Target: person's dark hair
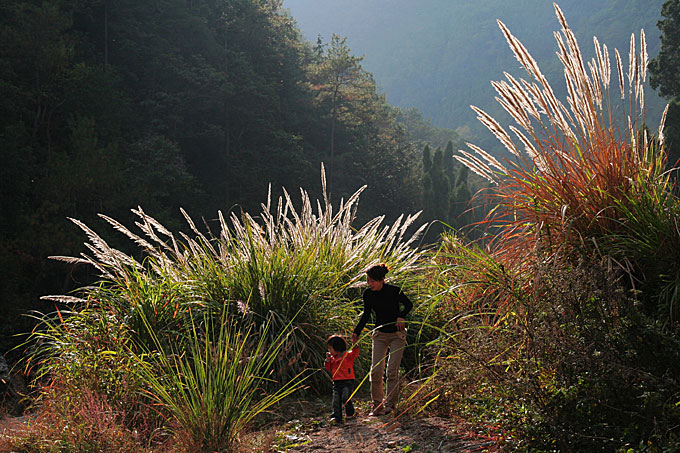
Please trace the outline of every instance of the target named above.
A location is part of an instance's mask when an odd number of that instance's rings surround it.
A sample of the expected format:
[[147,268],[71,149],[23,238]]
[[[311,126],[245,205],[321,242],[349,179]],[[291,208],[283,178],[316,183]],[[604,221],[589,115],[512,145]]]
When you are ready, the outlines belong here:
[[371,267],[366,271],[367,275],[372,279],[378,281],[384,280],[385,276],[389,271],[388,267],[384,264],[379,264]]
[[336,351],[341,352],[343,352],[347,350],[347,346],[346,342],[342,336],[338,335],[333,335],[328,338],[327,343],[329,345]]

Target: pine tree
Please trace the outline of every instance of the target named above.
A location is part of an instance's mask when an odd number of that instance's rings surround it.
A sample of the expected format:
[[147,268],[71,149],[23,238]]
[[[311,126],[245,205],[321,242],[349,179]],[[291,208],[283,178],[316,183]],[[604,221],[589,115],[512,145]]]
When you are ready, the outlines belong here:
[[[339,121],[348,111],[348,107],[357,90],[361,90],[361,85],[366,76],[360,64],[363,58],[351,55],[345,39],[333,33],[329,47],[325,51],[322,59],[317,63],[310,66],[309,73],[311,90],[315,91],[318,104],[326,109],[330,124],[329,143],[329,157],[327,173],[329,191],[332,190],[335,175],[336,143],[336,133]],[[324,48],[317,42],[317,54]]]

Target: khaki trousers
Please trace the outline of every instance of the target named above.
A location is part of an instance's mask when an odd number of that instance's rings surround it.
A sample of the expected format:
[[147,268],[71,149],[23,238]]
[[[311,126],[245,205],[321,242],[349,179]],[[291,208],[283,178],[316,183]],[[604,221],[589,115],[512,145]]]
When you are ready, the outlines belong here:
[[[374,407],[384,402],[384,408],[394,409],[397,404],[399,396],[399,369],[406,341],[406,333],[402,331],[391,333],[386,333],[376,330],[372,336],[372,365],[370,374],[371,392]],[[385,367],[385,359],[389,349],[389,357],[387,365],[387,396],[385,397],[383,389],[383,379]]]

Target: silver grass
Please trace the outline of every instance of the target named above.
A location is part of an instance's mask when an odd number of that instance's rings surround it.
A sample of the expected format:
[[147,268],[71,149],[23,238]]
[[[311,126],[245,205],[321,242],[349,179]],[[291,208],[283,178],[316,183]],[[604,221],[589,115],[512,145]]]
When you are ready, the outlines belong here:
[[569,104],[582,135],[586,134],[587,127],[586,120],[580,111],[578,105],[578,100],[577,89],[575,86],[573,79],[567,77],[565,72],[565,78],[567,90],[567,100]]
[[515,57],[522,65],[530,76],[539,82],[543,88],[543,92],[548,102],[548,104],[556,108],[555,114],[560,115],[558,104],[551,87],[548,83],[535,60],[530,54],[524,46],[499,19],[497,22],[509,45]]
[[561,10],[557,4],[553,3],[558,19],[562,27],[562,35],[566,38],[568,53],[563,48],[563,52],[566,62],[564,64],[565,68],[571,69],[571,74],[580,90],[586,97],[590,96],[591,92],[583,61],[576,38],[572,31],[568,25],[564,16]]
[[[637,145],[636,134],[631,134],[631,143],[632,149],[636,151],[638,150]],[[632,130],[633,125],[632,120],[630,115],[628,115],[627,118],[628,126],[628,130]],[[634,157],[636,157],[636,159],[638,155],[637,151],[635,154],[634,152]]]
[[473,150],[479,155],[487,162],[489,166],[494,167],[504,173],[508,172],[506,168],[492,156],[486,152],[482,149],[471,143],[465,143],[469,148]]
[[325,206],[330,206],[330,203],[327,197],[327,187],[325,171],[325,167],[323,163],[321,163],[321,172],[322,192]]
[[658,133],[659,141],[659,146],[661,146],[664,144],[665,138],[663,131],[664,131],[665,123],[667,114],[669,107],[670,104],[667,104],[663,112],[659,127]]
[[615,49],[615,53],[616,57],[618,74],[619,80],[619,86],[621,94],[621,99],[623,100],[625,99],[624,80],[622,61],[619,53],[618,49]]
[[536,148],[532,142],[519,130],[513,126],[510,126],[511,131],[514,133],[523,144],[525,148],[524,149],[528,156],[532,157],[540,155],[540,152]]
[[491,169],[485,164],[477,158],[471,154],[463,150],[459,150],[459,153],[464,156],[455,156],[457,160],[464,164],[471,170],[475,173],[493,183],[497,183],[496,177]]
[[515,148],[515,146],[508,134],[496,120],[484,111],[475,106],[470,106],[472,110],[478,114],[477,118],[491,131],[512,154],[516,155],[518,154]]
[[193,232],[202,240],[202,244],[209,249],[213,256],[218,256],[218,254],[214,248],[209,240],[196,228],[194,223],[184,209],[180,207],[180,211],[185,218],[189,224]]
[[131,239],[139,246],[145,249],[155,249],[149,242],[137,235],[133,233],[127,228],[119,222],[103,214],[98,214],[101,218],[114,227],[114,229],[122,233],[126,236]]
[[[594,37],[595,58],[585,64],[576,38],[559,6],[554,3],[555,12],[561,27],[561,33],[554,33],[558,47],[557,55],[564,68],[564,74],[567,90],[567,106],[559,101],[533,58],[523,45],[499,19],[498,25],[516,59],[524,68],[529,75],[530,80],[516,79],[505,72],[506,81],[491,82],[498,95],[496,99],[506,112],[510,114],[520,128],[509,127],[522,143],[524,150],[540,171],[547,171],[545,151],[542,147],[531,118],[535,119],[547,136],[555,135],[577,144],[579,149],[585,150],[597,132],[604,117],[605,99],[611,80],[611,67],[608,48]],[[632,86],[635,85],[635,99],[639,101],[640,109],[644,112],[644,97],[643,86],[646,75],[647,54],[644,32],[641,32],[640,55],[635,53],[635,40],[631,38],[629,55],[628,86],[632,97]],[[489,165],[502,173],[508,173],[488,157],[489,153],[468,144],[473,153],[461,151],[457,159],[477,174],[488,180],[499,182],[498,175]],[[471,106],[480,120],[513,155],[518,156],[519,151],[509,135],[497,121],[481,109]],[[625,81],[620,53],[615,49],[616,60],[621,98],[625,99]],[[575,157],[557,148],[551,150],[555,156],[565,161],[575,162]],[[631,119],[627,131],[634,146],[641,146],[635,139]],[[533,145],[527,136],[531,138],[538,146]]]
[[64,256],[48,256],[48,258],[53,260],[58,261],[64,262],[68,264],[90,264],[90,260],[85,259],[83,258]]
[[610,86],[611,78],[611,68],[608,49],[606,45],[607,44],[603,44],[603,61],[606,66],[604,68],[604,73],[605,75],[603,80],[605,85],[607,88]]
[[[520,79],[524,87],[526,92],[530,94],[532,98],[534,103],[538,108],[539,115],[548,115],[549,108],[548,104],[543,95],[539,87],[535,83],[531,83],[523,79]],[[539,116],[538,121],[542,120]]]
[[602,105],[603,97],[602,84],[598,73],[597,64],[595,60],[593,60],[588,64],[593,82],[592,84],[593,90],[595,97],[594,97],[596,105],[602,110],[603,103]]
[[485,172],[490,175],[495,175],[495,172],[484,162],[477,157],[465,151],[461,150],[458,151],[465,156],[468,159],[474,162],[481,169]]
[[534,103],[530,94],[525,89],[524,79],[521,82],[516,80],[513,76],[506,72],[504,72],[506,79],[508,79],[516,94],[520,101],[522,106],[527,113],[535,119],[540,121],[540,114]]
[[602,83],[605,88],[608,84],[606,76],[606,69],[604,61],[603,53],[598,40],[597,37],[593,37],[593,42],[596,54],[595,61],[599,72],[602,79]]
[[492,183],[498,183],[493,177],[477,166],[475,162],[459,155],[455,155],[454,158],[462,164],[468,168],[474,173]]
[[632,33],[630,38],[629,59],[629,69],[628,73],[629,87],[629,94],[632,88],[635,77],[637,66],[635,63],[635,37]]
[[638,63],[638,56],[636,55],[635,54],[634,59],[635,70],[634,73],[635,97],[636,101],[642,97],[641,95],[642,87],[640,81],[640,73]]
[[518,124],[527,129],[531,128],[531,121],[529,117],[529,113],[531,109],[527,104],[523,96],[519,94],[516,90],[506,82],[502,81],[503,82],[492,82],[492,85],[499,95],[496,99]]
[[150,239],[159,244],[163,242],[160,238],[156,233],[156,229],[154,224],[157,223],[152,217],[146,215],[142,209],[138,206],[138,210],[131,210],[140,218],[141,222],[135,222],[135,225],[143,231]]
[[640,29],[640,67],[642,72],[641,77],[643,85],[646,80],[646,74],[648,62],[648,58],[646,42],[646,38],[645,34],[644,29]]
[[47,300],[61,303],[70,304],[74,304],[83,303],[87,300],[82,298],[72,296],[62,295],[48,295],[39,297],[42,300]]

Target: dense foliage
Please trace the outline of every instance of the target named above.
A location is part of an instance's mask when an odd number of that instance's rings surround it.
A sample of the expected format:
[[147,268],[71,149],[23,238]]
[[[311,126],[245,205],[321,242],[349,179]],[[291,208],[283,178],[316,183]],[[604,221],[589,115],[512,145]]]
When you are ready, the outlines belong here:
[[[320,33],[326,37],[332,32],[348,36],[348,42],[355,51],[366,56],[364,66],[373,73],[391,103],[400,106],[412,106],[417,108],[437,126],[466,130],[463,134],[490,151],[500,154],[503,150],[479,123],[468,107],[472,104],[477,105],[499,119],[505,118],[502,110],[493,100],[494,92],[488,82],[501,76],[504,70],[516,76],[518,70],[512,56],[508,54],[502,37],[495,32],[495,20],[500,17],[531,50],[548,79],[555,82],[558,95],[564,96],[561,69],[549,37],[555,29],[551,1],[539,0],[488,0],[481,2],[458,0],[419,2],[407,0],[379,0],[368,2],[361,0],[286,0],[283,5],[288,7],[299,22],[302,30],[311,38]],[[565,0],[558,2],[567,15],[579,43],[589,43],[594,33],[611,48],[625,49],[631,33],[644,29],[649,33],[649,53],[654,56],[659,48],[655,27],[664,0],[612,0],[597,2],[582,0]],[[649,121],[658,122],[665,103],[655,95],[647,99]],[[587,57],[592,56],[589,48],[584,48]]]
[[[246,427],[264,411],[309,382],[312,393],[326,390],[329,378],[322,372],[328,336],[335,333],[350,335],[358,314],[364,270],[373,262],[386,262],[407,291],[416,286],[421,253],[413,246],[426,226],[415,227],[416,216],[400,217],[390,225],[384,225],[384,217],[376,217],[355,230],[357,202],[363,187],[335,210],[324,193],[324,200],[313,203],[304,189],[299,209],[286,191],[276,204],[269,197],[257,218],[245,213],[225,219],[219,211],[220,229],[217,235],[201,232],[187,214],[189,233],[173,233],[140,209],[136,211],[141,235],[108,216],[103,219],[142,249],[141,261],[116,249],[83,222],[74,221],[88,235],[90,254],[79,257],[60,257],[64,262],[78,262],[94,267],[101,275],[101,284],[84,288],[77,295],[49,297],[70,307],[41,317],[41,324],[28,343],[34,352],[24,363],[36,371],[38,395],[45,401],[36,421],[36,429],[20,436],[27,443],[35,434],[45,439],[60,439],[66,450],[91,442],[90,449],[110,451],[108,430],[84,440],[68,431],[74,414],[88,414],[82,429],[97,429],[89,424],[111,409],[117,414],[115,425],[130,441],[146,446],[183,442],[188,451],[234,451]],[[364,354],[355,367],[365,375],[370,354]],[[89,395],[101,405],[90,408],[91,398],[81,399],[78,395]],[[58,420],[52,429],[42,425],[53,419]],[[416,315],[420,310],[419,298],[414,298]],[[365,346],[369,336],[360,340]]]
[[[481,122],[494,134],[513,157],[501,162],[474,144],[457,158],[496,185],[491,191],[498,205],[485,222],[498,233],[490,243],[467,245],[455,236],[446,237],[435,261],[434,281],[448,294],[442,301],[447,342],[443,342],[442,377],[456,376],[458,381],[440,380],[448,399],[460,411],[503,429],[515,430],[516,435],[505,433],[511,447],[543,451],[672,451],[678,448],[680,373],[678,366],[680,321],[679,232],[680,198],[666,168],[665,143],[651,138],[644,126],[644,88],[647,60],[645,34],[630,42],[626,66],[616,49],[613,53],[595,39],[595,58],[586,61],[560,9],[555,5],[562,31],[555,35],[569,93],[566,102],[560,101],[526,47],[499,21],[508,45],[526,72],[526,78],[493,82],[500,103],[515,122],[506,128],[483,110],[475,108]],[[611,110],[616,97],[627,107],[627,123],[620,127]]]
[[671,144],[669,155],[670,164],[677,166],[680,161],[680,145],[672,146],[676,143],[680,143],[680,82],[678,78],[680,44],[678,36],[680,28],[680,2],[673,0],[667,0],[663,5],[661,11],[663,19],[658,22],[658,27],[661,32],[661,47],[658,55],[651,60],[649,66],[651,87],[658,90],[659,94],[670,100],[665,130],[666,141]]
[[10,344],[9,335],[29,328],[21,313],[34,308],[51,309],[36,302],[39,295],[66,292],[93,279],[90,270],[79,264],[70,264],[67,272],[45,259],[51,254],[78,254],[82,243],[66,217],[75,217],[91,225],[101,212],[123,221],[133,219],[129,210],[139,205],[169,226],[181,225],[180,205],[213,225],[216,210],[256,210],[271,181],[274,187],[316,187],[321,162],[327,163],[330,199],[346,199],[363,184],[368,184],[358,216],[364,220],[383,213],[393,219],[403,212],[417,212],[421,206],[420,155],[422,140],[438,140],[434,146],[458,139],[454,133],[435,129],[414,112],[405,115],[388,105],[369,74],[339,36],[313,45],[302,40],[294,22],[276,2],[258,0],[132,1],[87,0],[9,1],[0,4],[0,150],[2,157],[0,200],[0,270],[4,276],[0,297],[9,315],[3,318],[3,351]]
[[[161,219],[134,208],[134,220],[99,215],[119,236],[98,233],[88,206],[107,206],[106,195],[131,196],[102,176],[119,170],[134,183],[127,158],[145,169],[134,189],[165,207],[171,199],[155,199],[167,176],[187,186],[172,197],[208,194],[177,131],[187,126],[180,121],[169,129],[166,115],[147,126],[155,131],[133,141],[136,115],[121,116],[117,140],[99,131],[98,110],[68,119],[68,146],[55,124],[68,98],[55,74],[73,78],[68,63],[36,78],[34,142],[27,141],[27,169],[45,169],[39,181],[70,190],[70,206],[61,206],[57,195],[32,189],[23,195],[52,196],[53,211],[70,208],[87,221],[71,219],[87,235],[87,254],[54,257],[70,265],[91,268],[99,280],[68,295],[45,297],[58,304],[56,311],[35,316],[40,325],[25,344],[30,353],[22,363],[34,379],[33,417],[25,429],[0,435],[0,448],[16,451],[242,451],[264,413],[310,383],[309,391],[328,392],[330,382],[321,367],[329,333],[350,334],[359,309],[365,268],[380,261],[389,264],[391,277],[413,297],[399,416],[424,412],[461,416],[504,449],[515,451],[575,451],[658,452],[679,450],[680,398],[680,198],[669,168],[663,120],[653,135],[645,115],[645,84],[648,58],[645,33],[630,38],[628,59],[594,39],[594,57],[587,61],[560,7],[553,5],[561,28],[555,35],[568,95],[562,100],[524,44],[499,20],[500,30],[526,75],[493,82],[499,105],[515,122],[507,126],[479,107],[472,110],[511,156],[501,160],[472,143],[456,153],[445,131],[430,127],[416,111],[391,109],[375,91],[375,83],[339,35],[310,48],[291,37],[301,61],[296,98],[317,114],[315,128],[279,150],[322,155],[335,170],[321,170],[321,195],[317,200],[301,187],[299,203],[276,179],[259,209],[217,211],[215,221],[196,222],[181,208],[186,231],[179,233],[172,216],[160,207]],[[420,248],[417,244],[428,225],[414,226],[420,215],[381,215],[365,220],[358,209],[359,195],[384,208],[388,196],[407,204],[409,186],[417,194],[427,219],[463,220],[458,200],[469,197],[470,174],[488,181],[486,193],[496,206],[480,224],[487,235],[474,242],[457,232],[428,231],[440,239],[436,246]],[[237,138],[228,133],[242,118],[224,123],[224,142],[236,163],[247,164],[245,148],[270,132],[284,140],[295,121],[280,111],[282,123],[268,123],[262,136],[243,128]],[[244,1],[220,4],[235,14],[225,31],[247,16],[290,25],[274,4]],[[129,107],[137,104],[120,81],[132,75],[114,67],[113,39],[103,46],[99,77],[109,79]],[[86,29],[68,25],[49,53],[50,58],[74,54]],[[3,33],[22,33],[10,20],[67,11],[46,4],[10,7],[14,19],[3,21]],[[345,195],[346,184],[362,182],[361,166],[384,174],[380,191],[371,193],[366,186]],[[167,91],[152,102],[148,97],[139,105],[152,110],[172,103]],[[240,174],[240,188],[221,180],[223,193],[246,193],[248,179]],[[174,9],[190,15],[216,5],[192,3]],[[88,6],[107,17],[115,11],[106,0]],[[356,363],[358,377],[368,375],[368,353]],[[260,101],[283,95],[274,88],[254,96]],[[222,100],[248,94],[227,86]],[[79,169],[81,161],[89,171],[102,164],[101,179]],[[154,74],[152,84],[174,76],[167,71]],[[178,42],[165,50],[181,61]],[[8,93],[24,79],[5,79]],[[2,138],[26,139],[20,128]],[[70,232],[41,240],[65,240]],[[104,36],[116,29],[105,20]],[[23,237],[5,224],[15,241]],[[181,101],[169,110],[181,114]],[[368,335],[358,340],[367,351]],[[252,57],[274,47],[263,45]],[[178,82],[175,93],[189,88]],[[70,254],[66,243],[58,255]]]

